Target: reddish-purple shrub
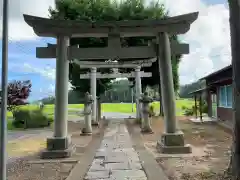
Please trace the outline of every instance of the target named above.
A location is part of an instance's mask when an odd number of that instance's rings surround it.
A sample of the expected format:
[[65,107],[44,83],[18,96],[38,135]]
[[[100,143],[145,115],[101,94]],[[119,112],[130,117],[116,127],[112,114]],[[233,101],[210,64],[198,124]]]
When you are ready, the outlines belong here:
[[30,80],[22,81],[15,81],[17,80],[10,82],[8,85],[8,103],[7,101],[8,106],[8,110],[13,111],[16,106],[28,104],[27,100],[30,94],[32,85]]

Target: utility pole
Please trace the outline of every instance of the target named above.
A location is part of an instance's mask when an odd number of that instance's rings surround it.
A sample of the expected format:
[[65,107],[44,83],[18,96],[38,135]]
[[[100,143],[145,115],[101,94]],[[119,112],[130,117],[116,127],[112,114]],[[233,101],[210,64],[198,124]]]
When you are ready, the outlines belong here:
[[1,176],[0,180],[6,180],[6,174],[7,168],[6,170],[7,159],[6,154],[7,126],[7,116],[6,118],[7,110],[7,99],[8,75],[8,27],[8,12],[9,4],[8,0],[3,0],[3,10],[2,29],[3,27],[2,36],[2,84],[1,109],[1,115],[0,144],[0,176]]
[[232,75],[233,83],[232,81],[233,93],[233,141],[231,159],[229,167],[229,170],[236,179],[240,178],[240,124],[240,0],[228,0],[229,7],[230,23],[231,44],[232,64]]

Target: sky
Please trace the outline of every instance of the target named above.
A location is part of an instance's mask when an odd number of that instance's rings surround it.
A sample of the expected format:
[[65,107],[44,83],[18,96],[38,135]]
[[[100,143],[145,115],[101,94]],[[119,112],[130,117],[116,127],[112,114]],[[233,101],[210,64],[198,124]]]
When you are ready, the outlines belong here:
[[[171,16],[174,16],[192,12],[199,11],[199,17],[192,25],[190,31],[180,37],[181,42],[190,44],[190,53],[183,56],[179,67],[180,83],[181,85],[193,82],[206,75],[230,64],[231,61],[230,50],[229,17],[229,12],[226,0],[159,0],[165,5]],[[35,47],[46,46],[46,43],[55,43],[55,39],[49,38],[40,38],[35,35],[33,31],[23,20],[23,14],[26,14],[43,17],[48,17],[48,10],[49,6],[54,7],[54,0],[10,0],[9,25],[9,61],[8,77],[9,81],[14,80],[32,80],[32,91],[30,100],[37,100],[54,94],[55,90],[55,59],[37,59],[35,53]],[[0,0],[0,16],[2,13],[2,0]],[[0,38],[2,33],[2,27],[0,24]]]

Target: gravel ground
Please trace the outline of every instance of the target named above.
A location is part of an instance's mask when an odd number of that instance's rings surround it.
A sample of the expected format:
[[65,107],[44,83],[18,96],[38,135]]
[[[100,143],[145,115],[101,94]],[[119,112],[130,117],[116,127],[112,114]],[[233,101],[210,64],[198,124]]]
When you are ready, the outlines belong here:
[[[72,142],[77,146],[76,151],[71,158],[62,159],[54,160],[41,160],[37,154],[29,156],[18,158],[10,158],[7,167],[7,179],[10,180],[17,180],[15,179],[22,180],[65,180],[71,171],[74,166],[87,149],[86,146],[92,141],[92,136],[79,136],[80,129],[84,126],[82,122],[71,122],[71,120],[68,124],[68,130],[72,137]],[[93,135],[99,133],[100,128],[94,127],[93,130]]]
[[[24,157],[8,157],[8,175],[7,179],[10,180],[41,180],[64,180],[67,176],[73,167],[76,162],[63,163],[61,162],[49,162],[45,163],[29,164],[29,160],[33,160],[40,159],[35,155],[31,155]],[[73,134],[72,140],[74,144],[78,144],[79,146],[75,155],[75,158],[83,153],[83,149],[91,140],[91,136],[89,137],[84,136],[79,138],[79,132],[82,127],[83,117],[80,117],[74,114],[69,116],[69,124],[68,126],[70,135]],[[12,131],[8,132],[8,141],[19,140],[27,138],[34,138],[38,137],[46,138],[53,135],[51,129],[38,129],[36,130],[16,131],[12,132]],[[135,114],[122,113],[117,113],[111,112],[101,114],[107,118],[114,118],[120,119],[127,118],[130,116],[134,117]],[[95,129],[93,133],[97,133],[98,129]]]

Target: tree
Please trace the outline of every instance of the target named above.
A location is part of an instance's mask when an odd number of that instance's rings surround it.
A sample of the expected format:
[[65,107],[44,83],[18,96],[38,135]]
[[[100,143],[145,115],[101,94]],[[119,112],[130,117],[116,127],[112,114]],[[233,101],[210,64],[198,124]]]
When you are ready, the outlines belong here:
[[44,104],[54,104],[55,102],[55,97],[51,96],[44,98],[39,101],[42,102]]
[[[74,0],[76,1],[68,0],[62,0],[57,3],[56,9],[50,9],[51,18],[56,19],[60,19],[62,18],[72,20],[102,21],[125,20],[140,20],[152,18],[164,18],[167,14],[163,5],[159,3],[154,1],[150,2],[148,6],[145,6],[145,0],[128,0],[124,1],[98,0]],[[90,85],[88,80],[79,80],[79,74],[89,71],[88,70],[80,69],[76,64],[70,64],[70,73],[69,77],[70,81],[74,87],[73,89],[77,91],[84,92],[89,91]],[[72,38],[70,42],[71,46],[77,44],[81,47],[102,47],[107,46],[107,38]],[[146,45],[153,40],[153,38],[145,37],[131,37],[127,38],[121,38],[122,46],[141,46]],[[153,76],[152,78],[143,79],[143,87],[148,85],[152,86],[159,83],[159,75],[157,62],[155,62],[153,66],[149,68],[142,68],[148,72],[152,72]],[[179,85],[178,75],[178,71],[179,57],[172,59],[174,80],[174,85],[176,91]],[[97,93],[98,95],[102,93],[107,89],[110,88],[110,79],[105,80],[98,80],[98,88]],[[119,72],[128,72],[133,69],[120,69]],[[101,69],[100,72],[109,72],[109,70]],[[177,40],[176,35],[170,38],[172,38]],[[134,81],[134,78],[129,80]]]
[[8,92],[7,101],[8,107],[6,108],[10,111],[12,111],[14,110],[16,106],[28,104],[27,100],[30,94],[31,90],[31,85],[32,87],[31,81],[27,80],[28,81],[15,81],[17,80],[10,82],[8,85]]
[[205,87],[206,85],[205,86],[205,81],[197,81],[195,82],[181,86],[180,89],[180,90],[179,94],[180,98],[192,98],[193,96],[192,94],[188,94],[190,93],[197,90]]
[[240,5],[239,0],[228,0],[229,7],[230,21],[231,44],[232,61],[233,73],[233,140],[231,158],[228,171],[233,175],[234,179],[240,179],[240,69],[239,71],[240,65],[240,60],[239,62],[240,56]]

